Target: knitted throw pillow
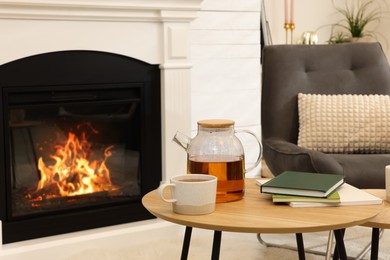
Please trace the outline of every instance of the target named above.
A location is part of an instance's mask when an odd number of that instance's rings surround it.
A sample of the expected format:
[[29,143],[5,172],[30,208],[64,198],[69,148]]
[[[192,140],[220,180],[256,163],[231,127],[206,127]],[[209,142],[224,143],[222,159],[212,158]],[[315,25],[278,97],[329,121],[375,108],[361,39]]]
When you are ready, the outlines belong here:
[[298,146],[327,153],[390,153],[390,96],[386,95],[329,95],[307,94],[298,93],[299,129]]

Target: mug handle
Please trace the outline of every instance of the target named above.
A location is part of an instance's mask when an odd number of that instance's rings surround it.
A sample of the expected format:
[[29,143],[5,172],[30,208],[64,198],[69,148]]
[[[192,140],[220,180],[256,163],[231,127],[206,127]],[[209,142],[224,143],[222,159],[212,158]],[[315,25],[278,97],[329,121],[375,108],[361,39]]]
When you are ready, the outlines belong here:
[[161,184],[159,188],[158,187],[158,192],[160,196],[161,199],[165,201],[170,203],[175,202],[177,202],[177,199],[174,198],[168,199],[164,197],[164,192],[165,188],[169,187],[173,187],[171,189],[175,187],[175,184],[169,183],[165,184]]
[[262,144],[260,140],[254,132],[247,130],[237,130],[234,132],[239,133],[246,133],[251,135],[254,136],[259,146],[259,152],[258,157],[255,163],[251,166],[246,169],[245,168],[245,172],[252,170],[260,164],[262,157],[263,152],[263,148]]

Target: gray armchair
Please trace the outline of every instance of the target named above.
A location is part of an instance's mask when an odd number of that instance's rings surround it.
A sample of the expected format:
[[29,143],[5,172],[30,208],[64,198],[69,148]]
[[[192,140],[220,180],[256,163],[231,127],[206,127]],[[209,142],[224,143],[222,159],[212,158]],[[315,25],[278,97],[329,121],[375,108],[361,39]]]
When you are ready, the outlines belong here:
[[359,188],[384,188],[385,182],[384,176],[385,166],[390,164],[390,154],[332,154],[304,148],[297,146],[299,127],[297,97],[297,93],[326,94],[381,94],[390,95],[390,66],[379,43],[346,43],[333,45],[280,45],[266,46],[263,50],[261,120],[264,151],[264,158],[273,175],[277,175],[286,170],[341,174],[345,175],[347,182]]

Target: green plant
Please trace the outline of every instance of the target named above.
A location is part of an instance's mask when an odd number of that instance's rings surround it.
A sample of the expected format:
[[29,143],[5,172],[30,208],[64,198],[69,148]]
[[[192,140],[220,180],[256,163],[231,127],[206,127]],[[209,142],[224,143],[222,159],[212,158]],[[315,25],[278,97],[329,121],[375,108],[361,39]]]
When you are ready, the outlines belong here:
[[[334,25],[336,27],[340,27],[346,29],[350,33],[351,37],[357,37],[372,36],[373,32],[368,30],[367,30],[366,26],[370,24],[375,22],[379,22],[383,15],[384,11],[384,7],[386,4],[386,0],[346,0],[340,1],[336,0],[332,0],[334,7],[338,13],[344,18]],[[339,3],[341,2],[345,4]]]
[[330,43],[336,44],[341,43],[347,42],[348,40],[348,36],[346,36],[344,32],[339,32],[332,34],[331,38],[327,41]]

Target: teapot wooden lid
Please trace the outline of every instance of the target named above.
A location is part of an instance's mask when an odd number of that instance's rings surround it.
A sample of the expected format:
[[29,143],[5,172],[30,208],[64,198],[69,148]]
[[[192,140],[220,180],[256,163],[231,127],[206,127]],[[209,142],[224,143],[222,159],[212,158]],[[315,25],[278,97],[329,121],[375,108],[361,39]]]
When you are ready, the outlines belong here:
[[209,119],[207,120],[202,120],[197,122],[199,126],[201,126],[207,128],[220,128],[233,126],[235,122],[233,120],[223,119]]

